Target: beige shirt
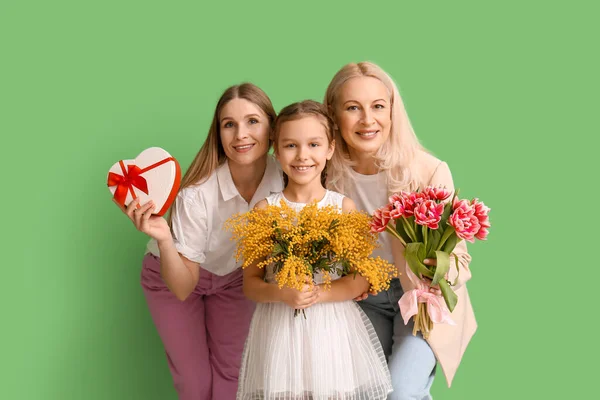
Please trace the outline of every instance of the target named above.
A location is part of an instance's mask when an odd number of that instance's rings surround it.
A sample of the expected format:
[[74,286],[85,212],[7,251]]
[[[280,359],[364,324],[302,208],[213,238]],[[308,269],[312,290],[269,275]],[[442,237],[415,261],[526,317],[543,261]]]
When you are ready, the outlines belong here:
[[[355,184],[351,186],[347,196],[354,201],[358,209],[363,210],[371,214],[376,210],[389,202],[385,171],[372,175],[362,175],[351,169],[351,174]],[[454,189],[451,173],[447,164],[426,153],[422,152],[415,159],[425,166],[420,172],[421,176],[426,177],[420,187],[431,185],[437,186],[442,185],[449,189]],[[456,247],[454,252],[458,257],[460,268],[460,274],[455,267],[454,256],[451,256],[451,268],[449,272],[449,281],[454,282],[458,276],[456,288],[460,287],[472,277],[469,268],[471,258],[467,251],[466,243],[462,240]],[[395,240],[388,232],[379,233],[379,247],[373,252],[373,256],[377,256],[394,263],[394,257],[392,253],[392,245]],[[406,289],[408,279],[405,275],[400,277],[402,287]]]
[[[467,288],[465,283],[472,277],[469,266],[471,258],[467,251],[466,243],[463,239],[455,248],[454,252],[459,262],[460,274],[454,267],[454,259],[451,255],[451,268],[449,272],[449,279],[452,283],[458,275],[458,284],[453,287],[458,297],[457,305],[451,315],[457,325],[435,324],[428,341],[441,366],[449,387],[452,382],[467,346],[477,327]],[[347,194],[354,201],[358,208],[371,213],[376,209],[388,203],[388,193],[384,174],[368,175],[363,175],[353,172],[352,176],[357,184]],[[421,188],[428,185],[443,186],[454,191],[452,176],[448,164],[423,151],[419,151],[413,161],[414,169],[422,177]],[[413,284],[408,278],[406,273],[407,267],[404,255],[404,248],[398,240],[392,238],[386,231],[379,236],[382,247],[373,253],[393,262],[401,273],[400,280],[402,287],[405,292],[413,289]]]
[[[456,325],[442,324],[435,324],[428,341],[442,369],[449,387],[450,387],[461,361],[463,355],[469,343],[477,328],[477,324],[471,303],[466,283],[471,277],[469,266],[471,258],[467,252],[466,242],[462,239],[454,250],[459,262],[460,273],[457,285],[453,287],[458,299],[457,304],[451,315]],[[427,153],[421,151],[415,159],[416,170],[420,172],[422,177],[432,177],[424,180],[423,185],[443,186],[454,191],[453,179],[447,164]],[[403,247],[397,239],[392,245],[392,251],[396,264],[401,271],[408,269],[403,254]],[[404,291],[412,289],[409,279],[401,280]],[[456,268],[450,268],[449,279],[452,283],[456,276]],[[455,265],[451,259],[451,266]],[[404,277],[408,276],[404,273]]]

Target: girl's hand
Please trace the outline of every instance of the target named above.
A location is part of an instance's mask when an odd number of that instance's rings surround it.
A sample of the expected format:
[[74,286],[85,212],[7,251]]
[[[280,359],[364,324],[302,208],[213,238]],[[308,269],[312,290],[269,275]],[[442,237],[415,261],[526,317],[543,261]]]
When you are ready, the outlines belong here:
[[146,234],[159,242],[172,240],[171,232],[167,222],[164,218],[157,216],[153,216],[152,213],[155,207],[154,203],[151,201],[143,205],[138,210],[139,199],[135,199],[125,208],[118,204],[117,204],[133,223],[137,230]]
[[285,287],[281,289],[281,301],[289,306],[294,309],[304,309],[309,307],[317,303],[319,296],[319,287],[315,285],[312,289],[309,285],[305,285],[301,291],[296,289]]

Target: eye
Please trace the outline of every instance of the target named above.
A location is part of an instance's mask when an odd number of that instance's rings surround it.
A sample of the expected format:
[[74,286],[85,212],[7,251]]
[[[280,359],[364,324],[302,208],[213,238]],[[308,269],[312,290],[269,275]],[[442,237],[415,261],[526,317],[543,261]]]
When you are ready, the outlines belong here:
[[291,148],[295,147],[295,144],[288,144],[283,147],[287,148]]
[[249,121],[250,124],[256,124],[260,122],[257,119],[253,118],[252,117]]
[[358,110],[358,106],[354,105],[347,107],[348,112],[349,111],[353,111]]
[[313,147],[318,147],[319,145],[319,143],[310,143],[310,146]]
[[377,109],[384,109],[385,107],[384,105],[380,104],[376,104],[375,107]]
[[227,122],[222,126],[225,128],[229,128],[233,127],[233,122],[229,121]]

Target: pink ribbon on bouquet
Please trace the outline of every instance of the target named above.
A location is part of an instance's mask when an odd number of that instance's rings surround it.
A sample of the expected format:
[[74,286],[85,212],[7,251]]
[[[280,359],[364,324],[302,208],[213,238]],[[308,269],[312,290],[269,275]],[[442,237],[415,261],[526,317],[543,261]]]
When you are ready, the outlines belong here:
[[419,278],[407,267],[407,275],[416,288],[404,293],[398,303],[405,325],[409,322],[410,318],[418,313],[418,303],[426,303],[428,313],[432,322],[437,323],[446,323],[450,325],[455,325],[455,322],[451,319],[451,314],[447,306],[443,297],[431,292],[429,283]]

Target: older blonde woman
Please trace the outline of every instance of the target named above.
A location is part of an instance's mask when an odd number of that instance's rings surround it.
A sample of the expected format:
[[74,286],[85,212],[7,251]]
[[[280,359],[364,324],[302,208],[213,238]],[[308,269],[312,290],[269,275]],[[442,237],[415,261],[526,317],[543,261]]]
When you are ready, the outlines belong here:
[[[443,185],[453,190],[453,181],[448,165],[430,154],[421,146],[413,131],[397,88],[390,76],[378,66],[369,62],[345,65],[337,72],[327,89],[324,101],[335,124],[335,138],[337,147],[328,172],[328,187],[344,194],[353,199],[357,207],[370,213],[387,203],[389,194],[402,190],[412,190],[429,185]],[[405,325],[399,312],[398,301],[404,292],[414,288],[406,273],[406,265],[401,244],[384,232],[380,238],[382,247],[377,250],[378,255],[396,264],[402,273],[400,278],[392,281],[390,289],[377,295],[363,295],[357,300],[374,325],[388,361],[394,390],[388,399],[431,399],[430,390],[435,375],[436,361],[440,364],[450,385],[465,349],[476,328],[476,324],[465,283],[470,277],[469,265],[470,259],[463,240],[455,249],[460,265],[459,281],[455,289],[460,300],[452,315],[457,326],[439,324],[435,326],[428,340],[412,334],[412,323]],[[425,260],[432,264],[436,260]]]

